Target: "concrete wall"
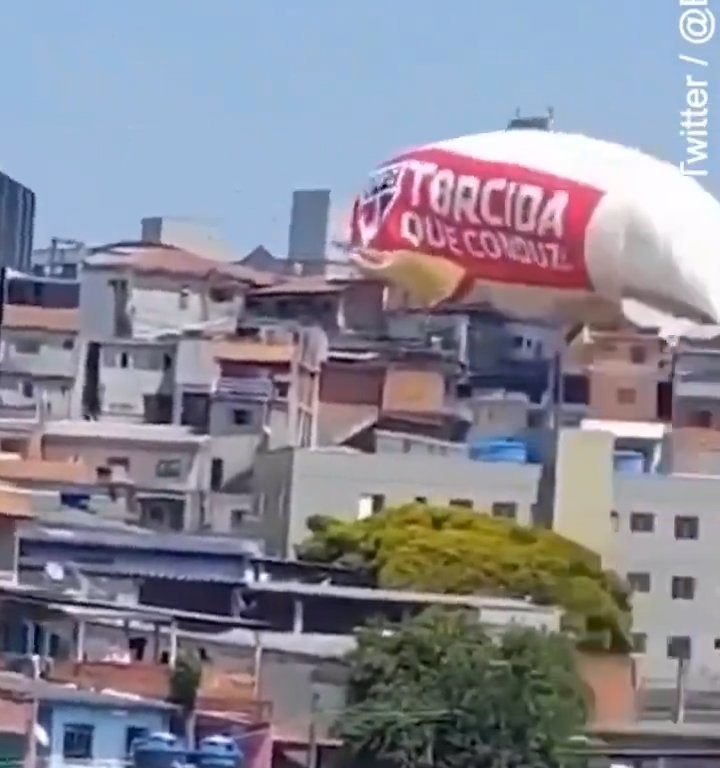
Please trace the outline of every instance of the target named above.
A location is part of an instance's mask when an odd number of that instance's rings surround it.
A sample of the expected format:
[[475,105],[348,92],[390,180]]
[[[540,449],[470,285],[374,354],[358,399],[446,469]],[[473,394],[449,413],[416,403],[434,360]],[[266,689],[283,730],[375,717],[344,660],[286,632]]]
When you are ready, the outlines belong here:
[[553,529],[558,533],[600,554],[605,565],[611,563],[613,558],[613,543],[610,513],[613,508],[613,450],[614,438],[610,433],[570,429],[560,431],[556,466]]
[[73,393],[73,383],[71,379],[66,380],[55,378],[41,378],[33,375],[13,374],[1,373],[0,378],[0,407],[4,406],[8,416],[16,411],[31,416],[43,403],[46,417],[60,419],[67,418],[71,413]]
[[290,512],[293,465],[295,457],[295,451],[289,448],[258,454],[253,470],[251,489],[258,495],[259,514],[259,523],[251,522],[246,531],[239,531],[240,535],[251,537],[260,537],[264,542],[267,555],[289,557],[294,554],[289,544],[288,534],[290,523]]
[[339,666],[338,662],[324,661],[316,658],[264,652],[260,685],[260,698],[273,701],[273,721],[282,734],[307,739],[313,708],[313,696],[317,697],[315,702],[317,737],[327,738],[330,725],[339,715],[345,703],[346,693],[341,674],[332,674]]
[[174,395],[174,371],[175,349],[173,344],[164,345],[154,344],[142,345],[116,344],[103,344],[100,353],[100,370],[101,414],[143,421],[145,408],[144,403],[144,396],[160,393]]
[[370,495],[382,495],[386,506],[408,503],[419,497],[425,497],[430,503],[447,504],[452,500],[469,500],[478,512],[490,512],[494,502],[517,504],[516,519],[522,524],[529,524],[532,504],[536,501],[540,466],[495,463],[485,464],[455,457],[415,454],[393,455],[392,461],[382,454],[365,454],[326,449],[322,450],[297,450],[293,465],[288,552],[307,535],[306,524],[308,517],[318,514],[337,516],[347,520],[357,519],[361,507]]
[[[59,376],[74,378],[77,372],[77,341],[75,333],[60,333],[2,328],[2,361],[0,365],[0,371],[12,373],[16,372],[26,374],[44,376]],[[28,345],[39,344],[37,351],[28,351]]]
[[[57,436],[46,435],[43,440],[43,448],[44,458],[51,460],[70,460],[77,456],[84,460],[90,467],[106,466],[111,458],[127,458],[129,462],[128,474],[139,488],[169,490],[179,492],[196,489],[205,491],[209,486],[209,452],[199,446],[186,446],[169,443],[143,444],[109,440],[107,436],[93,440],[67,439]],[[158,476],[159,462],[179,461],[179,477]]]
[[108,340],[114,338],[114,292],[110,281],[121,279],[128,280],[128,314],[132,322],[134,338],[152,335],[165,331],[174,332],[184,325],[210,321],[226,321],[228,328],[232,328],[244,305],[243,289],[238,285],[236,294],[230,302],[216,302],[211,297],[207,280],[187,280],[183,278],[138,275],[126,270],[86,268],[81,273],[80,307],[81,329],[84,336],[97,341]]
[[158,711],[134,709],[88,707],[64,705],[55,705],[49,715],[45,715],[45,722],[49,717],[51,732],[51,746],[48,764],[50,768],[63,768],[73,761],[63,761],[63,743],[65,726],[69,724],[86,724],[94,727],[93,750],[93,760],[98,761],[126,761],[127,728],[132,727],[146,728],[150,731],[167,731],[169,727],[169,715]]

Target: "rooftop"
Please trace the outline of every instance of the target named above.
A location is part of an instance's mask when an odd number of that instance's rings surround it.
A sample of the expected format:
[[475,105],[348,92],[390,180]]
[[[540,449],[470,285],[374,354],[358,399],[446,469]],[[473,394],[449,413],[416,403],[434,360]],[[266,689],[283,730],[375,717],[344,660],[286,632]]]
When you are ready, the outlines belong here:
[[223,262],[177,247],[147,243],[116,243],[96,249],[94,254],[85,260],[86,269],[106,269],[127,268],[135,273],[149,275],[182,277],[201,280],[216,276],[251,285],[269,285],[275,280],[274,276],[266,274],[245,266]]
[[172,425],[138,424],[108,421],[58,420],[47,422],[44,427],[44,436],[49,437],[88,439],[95,438],[106,440],[120,440],[151,443],[162,443],[196,445],[200,445],[208,442],[209,438],[205,436],[194,434],[190,428],[181,426]]
[[261,556],[261,549],[258,544],[232,536],[216,536],[185,533],[157,533],[143,528],[132,531],[51,526],[38,524],[24,529],[21,533],[21,538],[30,541],[93,547],[103,547],[138,550],[157,553],[178,554],[186,553],[210,556],[231,556],[256,558]]
[[609,432],[618,438],[633,438],[653,440],[661,440],[667,431],[667,424],[656,422],[622,421],[618,421],[595,419],[583,419],[580,427],[584,430],[602,431]]
[[291,363],[295,352],[295,347],[291,344],[280,344],[255,341],[222,339],[213,342],[213,354],[216,359],[234,362]]
[[308,597],[320,597],[364,601],[394,602],[404,604],[412,603],[431,605],[452,605],[471,608],[491,610],[512,611],[533,614],[544,613],[550,616],[559,615],[559,609],[552,606],[541,606],[522,600],[489,596],[434,593],[399,590],[378,589],[367,587],[339,586],[330,584],[310,584],[298,582],[269,582],[253,583],[252,591]]
[[98,477],[96,472],[82,462],[66,461],[51,461],[47,460],[18,458],[14,456],[4,456],[0,453],[0,480],[12,482],[41,482],[78,485],[98,485]]
[[61,685],[48,682],[44,680],[33,680],[21,674],[9,672],[0,672],[0,693],[5,693],[23,699],[33,697],[44,703],[72,704],[86,706],[132,709],[154,709],[166,711],[172,711],[176,708],[167,702],[151,699],[147,699],[132,695],[108,691],[98,692],[79,689],[73,686]]
[[54,332],[73,333],[77,332],[79,327],[79,313],[77,309],[61,308],[52,308],[28,305],[6,304],[3,312],[2,327],[20,330],[41,330]]
[[341,293],[347,285],[347,281],[333,281],[320,276],[307,276],[290,278],[265,287],[258,288],[252,291],[251,295],[261,297],[318,294],[334,294]]

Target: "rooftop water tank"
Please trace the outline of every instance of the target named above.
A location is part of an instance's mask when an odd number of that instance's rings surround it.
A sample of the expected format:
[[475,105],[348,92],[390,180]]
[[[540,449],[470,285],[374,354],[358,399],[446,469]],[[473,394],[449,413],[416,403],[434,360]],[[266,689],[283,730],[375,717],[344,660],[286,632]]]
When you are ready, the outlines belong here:
[[527,447],[524,442],[518,440],[508,439],[493,439],[491,440],[478,440],[473,442],[469,447],[469,457],[471,460],[484,462],[505,462],[519,464],[523,464],[527,463]]
[[187,753],[175,736],[169,733],[161,733],[157,732],[137,741],[133,747],[133,768],[177,768],[187,763]]
[[221,735],[214,735],[202,739],[197,750],[195,761],[199,768],[240,768],[243,761],[243,754],[234,738]]

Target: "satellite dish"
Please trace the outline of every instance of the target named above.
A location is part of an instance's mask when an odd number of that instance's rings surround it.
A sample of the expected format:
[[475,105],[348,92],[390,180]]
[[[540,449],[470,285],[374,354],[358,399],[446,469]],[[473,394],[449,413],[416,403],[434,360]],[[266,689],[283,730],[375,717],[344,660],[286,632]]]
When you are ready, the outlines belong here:
[[57,562],[51,561],[46,563],[44,570],[46,576],[53,582],[62,582],[65,578],[65,572],[63,566]]

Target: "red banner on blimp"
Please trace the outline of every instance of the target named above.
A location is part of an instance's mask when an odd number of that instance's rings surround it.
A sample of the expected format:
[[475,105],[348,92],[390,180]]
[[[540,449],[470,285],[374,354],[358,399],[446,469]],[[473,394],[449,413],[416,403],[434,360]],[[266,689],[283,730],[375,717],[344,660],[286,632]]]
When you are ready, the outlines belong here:
[[588,223],[604,192],[589,185],[513,164],[483,160],[440,149],[432,148],[410,152],[385,165],[374,174],[369,189],[358,199],[353,215],[352,244],[371,253],[410,251],[450,260],[464,268],[468,277],[483,280],[560,288],[592,290],[585,260],[585,245]]

